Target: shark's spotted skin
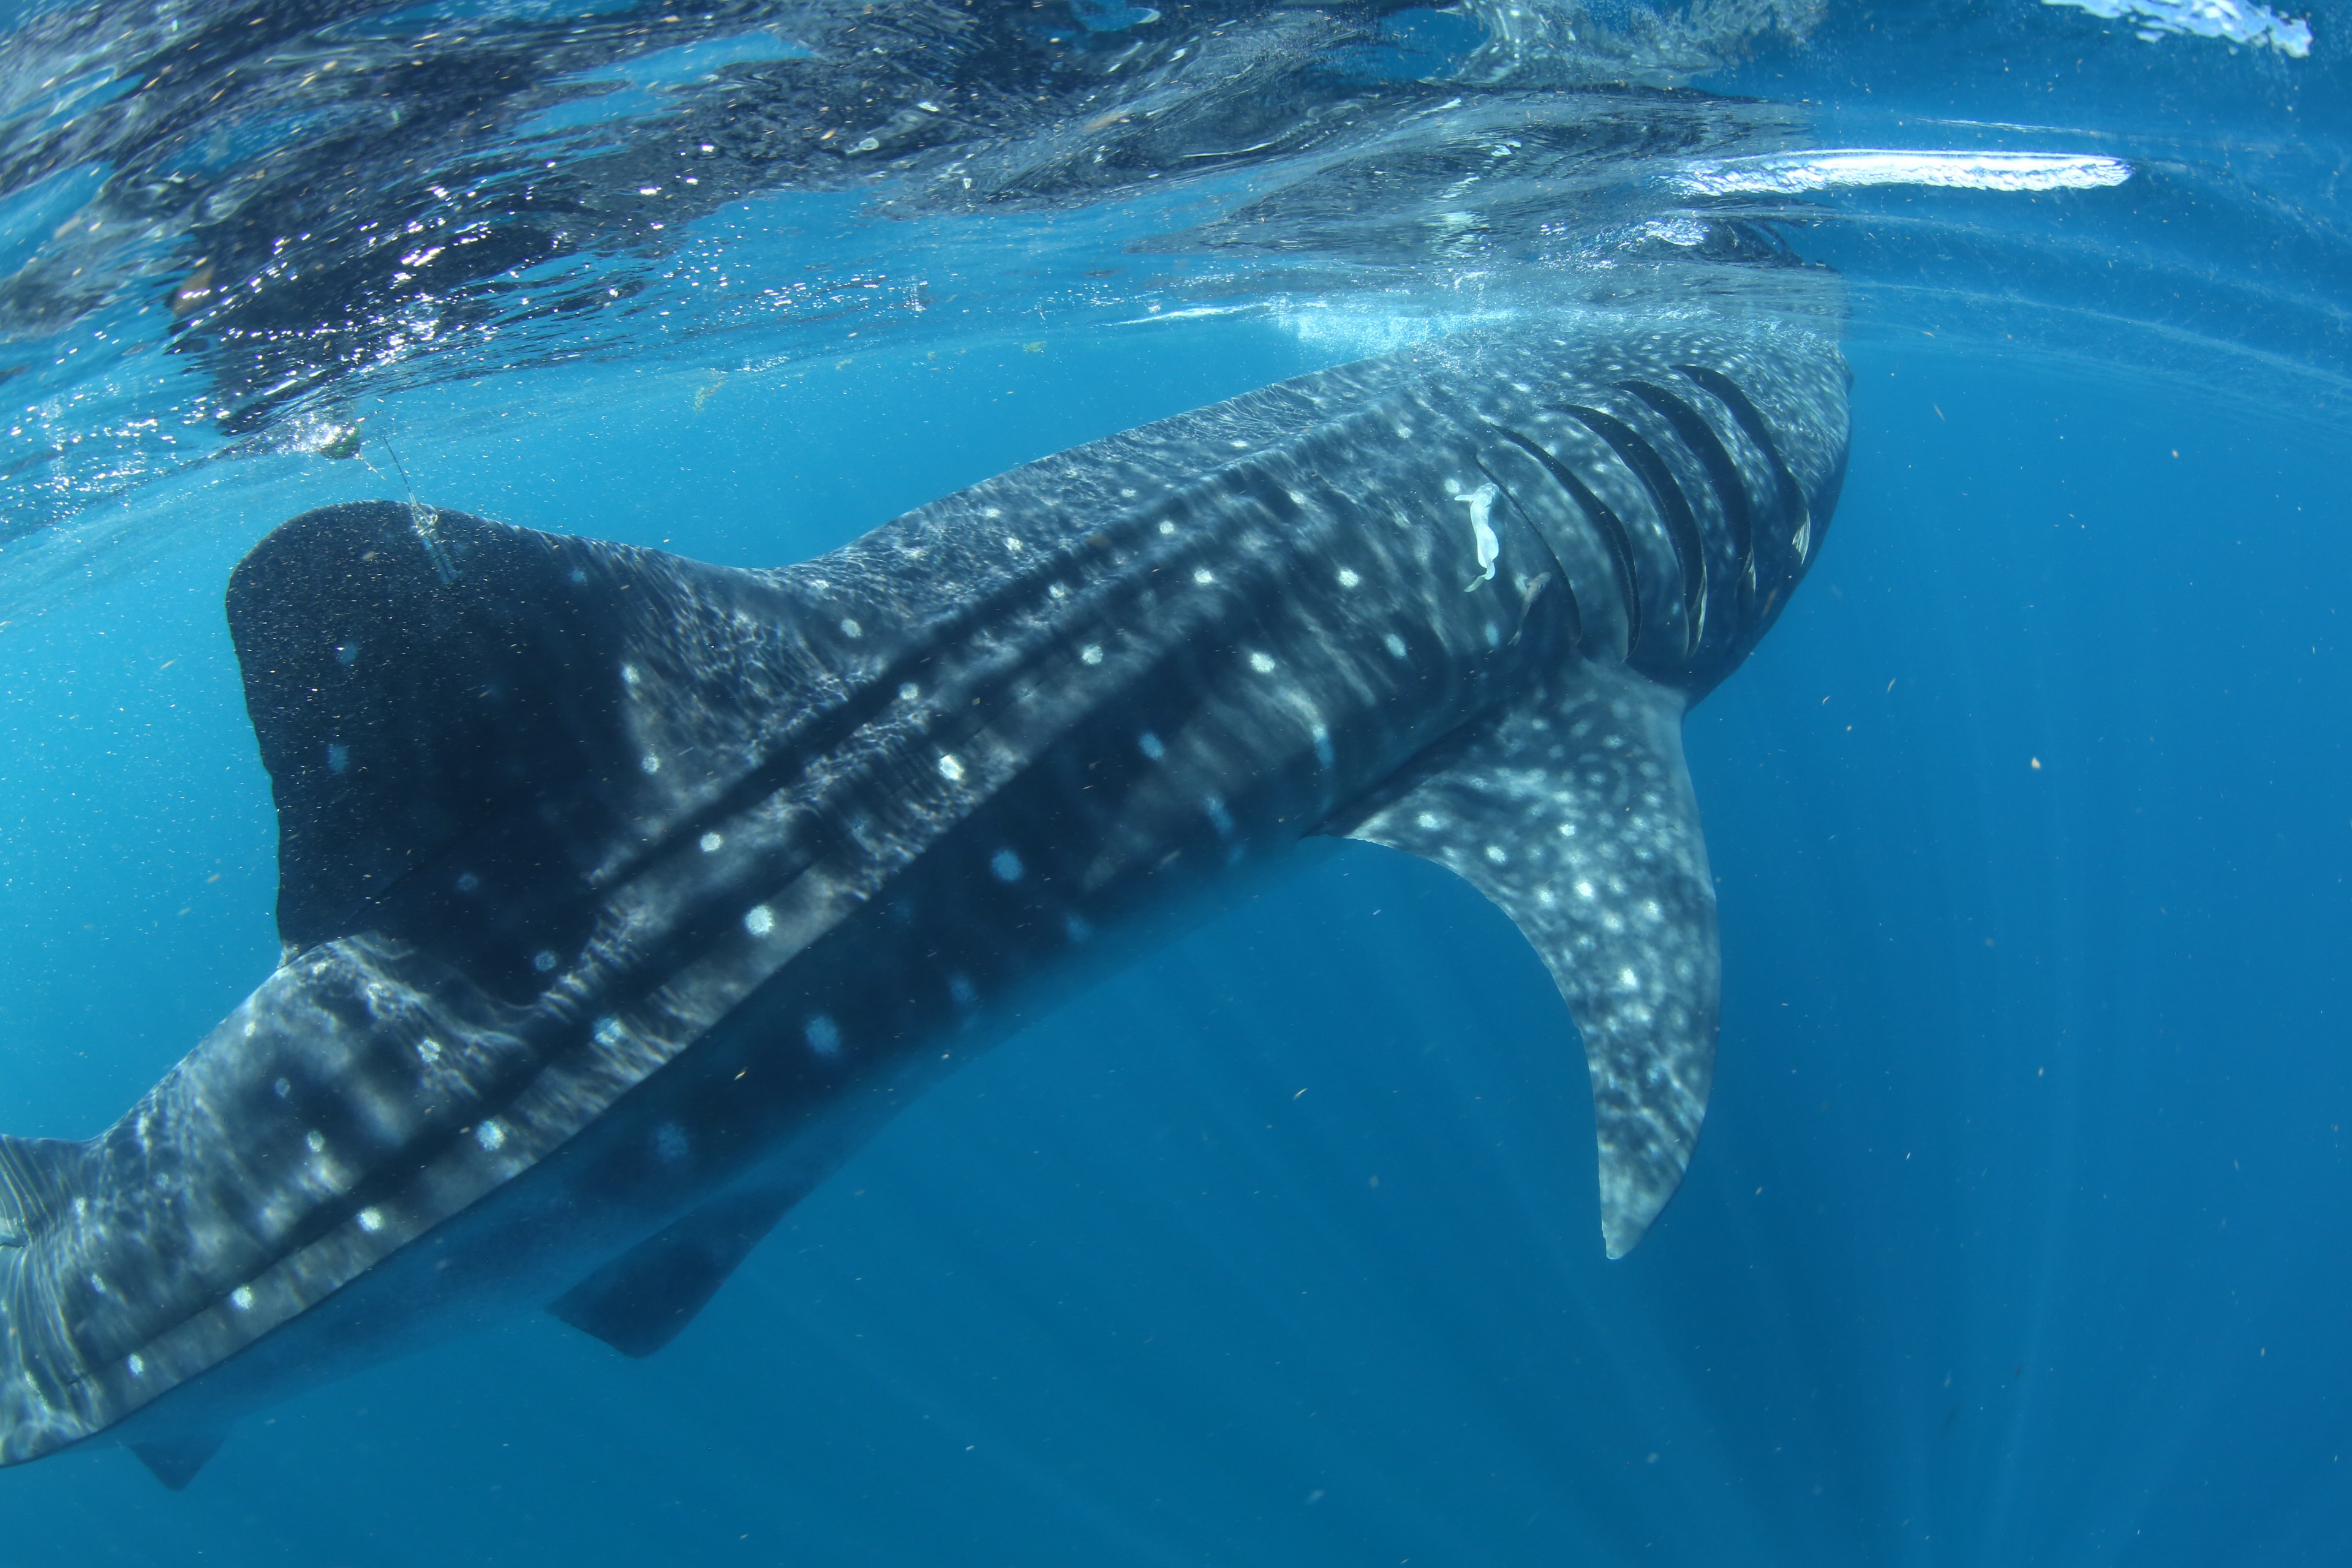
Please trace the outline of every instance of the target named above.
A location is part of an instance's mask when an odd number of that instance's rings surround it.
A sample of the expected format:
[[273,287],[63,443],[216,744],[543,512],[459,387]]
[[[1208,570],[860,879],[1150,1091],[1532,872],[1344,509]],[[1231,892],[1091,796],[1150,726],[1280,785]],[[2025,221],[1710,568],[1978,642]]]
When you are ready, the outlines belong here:
[[1629,1252],[1678,1185],[1696,1141],[1712,1079],[1719,972],[1713,889],[1680,743],[1685,695],[1622,671],[1586,670],[1465,740],[1461,749],[1350,830],[1352,836],[1426,856],[1464,877],[1511,916],[1544,958],[1580,1026],[1592,1079],[1600,1157],[1601,1228],[1612,1258]]
[[1819,548],[1845,459],[1845,376],[1834,348],[1805,333],[1650,319],[1452,342],[1278,385],[1013,470],[798,567],[750,573],[384,502],[306,513],[257,546],[231,580],[229,616],[280,818],[283,966],[117,1125],[88,1143],[0,1142],[0,1458],[26,1460],[103,1431],[184,1484],[236,1415],[301,1385],[501,1310],[543,1306],[632,1354],[667,1343],[790,1205],[914,1093],[1147,928],[1141,918],[1319,832],[1351,833],[1448,864],[1504,908],[1547,961],[1581,1027],[1596,1089],[1603,1231],[1612,1255],[1639,1240],[1688,1162],[1712,1072],[1718,970],[1711,885],[1679,746],[1679,717],[1752,648]]

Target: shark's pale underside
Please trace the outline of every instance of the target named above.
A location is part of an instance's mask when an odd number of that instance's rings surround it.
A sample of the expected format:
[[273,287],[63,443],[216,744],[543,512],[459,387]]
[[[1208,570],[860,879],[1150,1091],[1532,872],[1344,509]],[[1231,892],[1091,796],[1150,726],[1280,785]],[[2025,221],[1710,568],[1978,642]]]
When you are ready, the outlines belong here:
[[117,1124],[89,1142],[0,1140],[0,1460],[26,1461],[104,1433],[184,1485],[240,1413],[502,1311],[543,1307],[632,1355],[666,1344],[788,1208],[914,1095],[1178,907],[1319,832],[1389,844],[1450,867],[1504,910],[1549,966],[1583,1039],[1595,1098],[1601,1231],[1612,1257],[1634,1246],[1671,1195],[1693,1151],[1713,1071],[1719,973],[1714,895],[1679,738],[1684,710],[1744,659],[1818,552],[1846,462],[1847,373],[1832,342],[1811,331],[1688,318],[1596,321],[1462,338],[1288,382],[1030,464],[917,510],[826,556],[776,571],[738,571],[404,503],[339,505],[287,522],[236,569],[226,606],[280,826],[282,966]]

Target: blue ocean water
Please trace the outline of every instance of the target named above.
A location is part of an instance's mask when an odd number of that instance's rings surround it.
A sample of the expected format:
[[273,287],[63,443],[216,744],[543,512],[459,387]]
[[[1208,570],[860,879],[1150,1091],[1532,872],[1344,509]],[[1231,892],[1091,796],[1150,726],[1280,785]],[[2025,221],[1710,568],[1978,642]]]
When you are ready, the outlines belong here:
[[[1587,1075],[1552,982],[1503,915],[1439,868],[1357,843],[1305,864],[1051,1015],[930,1093],[795,1209],[677,1344],[635,1363],[546,1317],[520,1320],[308,1394],[238,1430],[187,1492],[166,1493],[119,1448],[83,1449],[4,1474],[5,1563],[2340,1563],[2352,1547],[2352,1360],[2336,1325],[2352,1275],[2351,1072],[2342,996],[2352,941],[2346,404],[2340,398],[2341,210],[2313,193],[2264,279],[2219,260],[2280,210],[2267,196],[2161,256],[2132,237],[2190,219],[2249,142],[2221,135],[2141,167],[2131,221],[2102,222],[2091,194],[1968,194],[1915,222],[1902,195],[1792,242],[1853,284],[1853,462],[1822,562],[1749,664],[1692,714],[1687,741],[1720,899],[1726,972],[1720,1074],[1687,1183],[1643,1247],[1612,1264],[1597,1245]],[[1381,346],[1379,310],[1281,307],[1139,321],[1058,295],[1026,326],[993,295],[980,322],[766,353],[667,353],[641,321],[615,352],[373,391],[362,461],[287,450],[79,489],[1,552],[0,1125],[21,1136],[87,1137],[142,1093],[277,962],[275,828],[219,603],[229,567],[277,522],[328,500],[416,493],[494,518],[747,565],[796,560],[1014,463]],[[2189,36],[2095,37],[2194,98],[2200,72],[2340,69],[2323,16],[2309,60]],[[1796,50],[1722,78],[1750,91],[1825,67]],[[2208,277],[2224,318],[2199,341],[2179,278]],[[2008,112],[1967,83],[1945,114]]]

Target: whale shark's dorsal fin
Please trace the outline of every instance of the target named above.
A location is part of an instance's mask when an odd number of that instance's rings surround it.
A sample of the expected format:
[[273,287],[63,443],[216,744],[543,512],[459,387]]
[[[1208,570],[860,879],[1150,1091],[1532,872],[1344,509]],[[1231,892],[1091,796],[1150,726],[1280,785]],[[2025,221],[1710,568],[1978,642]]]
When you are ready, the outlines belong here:
[[1582,665],[1562,677],[1549,700],[1517,708],[1434,760],[1434,764],[1346,833],[1435,860],[1468,880],[1510,917],[1549,966],[1584,1039],[1595,1102],[1601,1226],[1609,1256],[1621,1258],[1638,1242],[1678,1185],[1696,1142],[1713,1075],[1720,973],[1715,897],[1680,738],[1685,695],[1617,666]]
[[[616,694],[621,600],[630,555],[615,547],[490,524],[465,514],[376,501],[320,509],[288,522],[248,554],[232,574],[226,605],[262,759],[271,776],[281,835],[278,917],[281,939],[298,950],[368,924],[360,912],[438,849],[505,816],[530,822],[581,805],[625,753]],[[573,801],[546,799],[551,782],[570,788]],[[562,822],[542,822],[540,837],[562,836]],[[514,852],[544,858],[548,845],[528,844]]]
[[216,1453],[225,1439],[226,1433],[207,1433],[130,1444],[131,1450],[164,1487],[175,1492],[184,1489],[205,1463]]

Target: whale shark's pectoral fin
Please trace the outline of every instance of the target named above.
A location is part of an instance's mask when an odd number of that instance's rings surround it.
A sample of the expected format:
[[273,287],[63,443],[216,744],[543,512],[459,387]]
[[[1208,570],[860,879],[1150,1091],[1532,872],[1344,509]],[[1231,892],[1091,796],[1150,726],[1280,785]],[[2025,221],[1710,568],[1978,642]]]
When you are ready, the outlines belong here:
[[717,1198],[609,1262],[548,1307],[560,1319],[633,1358],[648,1357],[667,1345],[691,1322],[743,1260],[807,1190],[805,1183],[792,1183],[747,1188]]
[[1510,917],[1549,966],[1583,1037],[1594,1095],[1601,1225],[1609,1257],[1622,1257],[1638,1242],[1680,1184],[1703,1119],[1713,1072],[1721,975],[1716,908],[1701,829],[1680,742],[1685,696],[1619,667],[1584,666],[1565,675],[1546,700],[1518,707],[1441,756],[1346,833],[1431,858],[1464,877]]
[[216,1453],[225,1439],[226,1433],[205,1433],[129,1445],[132,1452],[162,1484],[173,1492],[184,1490],[204,1465]]

